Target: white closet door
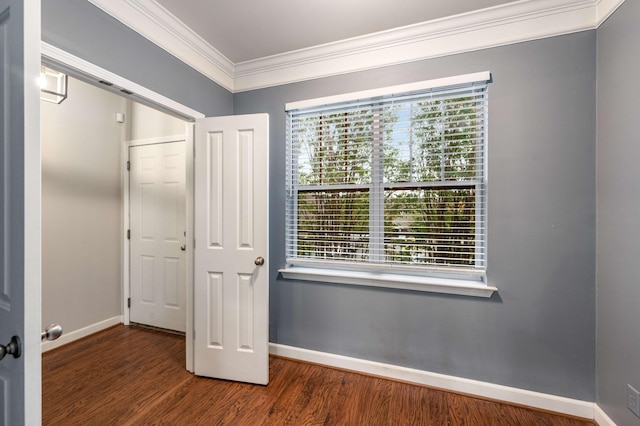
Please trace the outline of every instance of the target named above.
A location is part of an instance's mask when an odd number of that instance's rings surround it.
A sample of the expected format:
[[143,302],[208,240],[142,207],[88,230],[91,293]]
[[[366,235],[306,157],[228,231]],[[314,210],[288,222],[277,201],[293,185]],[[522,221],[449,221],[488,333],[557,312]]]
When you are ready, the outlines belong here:
[[185,237],[186,224],[185,213],[185,142],[179,142],[130,147],[130,219],[131,259],[130,292],[131,296],[130,321],[167,329],[184,332],[186,324],[185,252],[186,248]]

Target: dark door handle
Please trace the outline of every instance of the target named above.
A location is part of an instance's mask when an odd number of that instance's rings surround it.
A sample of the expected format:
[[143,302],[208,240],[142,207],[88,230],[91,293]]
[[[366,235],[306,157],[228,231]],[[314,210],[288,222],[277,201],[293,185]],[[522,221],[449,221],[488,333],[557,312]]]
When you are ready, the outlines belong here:
[[8,354],[13,355],[14,358],[18,358],[22,355],[21,339],[17,336],[13,336],[10,342],[6,345],[0,345],[0,361]]

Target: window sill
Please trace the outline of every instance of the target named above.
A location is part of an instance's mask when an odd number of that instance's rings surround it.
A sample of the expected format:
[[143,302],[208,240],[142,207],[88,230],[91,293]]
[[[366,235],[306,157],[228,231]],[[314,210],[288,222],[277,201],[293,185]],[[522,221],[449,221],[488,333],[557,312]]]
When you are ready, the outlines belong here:
[[285,279],[290,279],[368,286],[450,294],[489,298],[495,292],[499,290],[495,287],[489,286],[477,282],[468,280],[400,275],[383,273],[361,272],[295,267],[278,270]]

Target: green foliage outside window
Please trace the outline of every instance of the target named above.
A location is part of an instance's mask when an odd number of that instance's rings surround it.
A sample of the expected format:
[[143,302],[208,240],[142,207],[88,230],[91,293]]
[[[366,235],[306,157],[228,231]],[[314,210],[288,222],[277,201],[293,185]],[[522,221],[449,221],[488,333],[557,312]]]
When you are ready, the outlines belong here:
[[356,108],[301,115],[290,130],[298,150],[294,151],[296,189],[295,241],[296,259],[353,261],[392,264],[425,264],[470,267],[476,266],[477,248],[484,234],[479,214],[484,207],[480,194],[484,160],[483,135],[484,104],[474,95],[438,99],[362,105]]

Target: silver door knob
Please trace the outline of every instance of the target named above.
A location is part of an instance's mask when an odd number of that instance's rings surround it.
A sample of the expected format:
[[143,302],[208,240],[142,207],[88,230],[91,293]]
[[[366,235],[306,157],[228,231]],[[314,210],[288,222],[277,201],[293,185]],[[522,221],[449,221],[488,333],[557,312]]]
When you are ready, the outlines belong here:
[[50,324],[46,329],[46,330],[41,333],[41,339],[42,341],[46,340],[50,341],[55,340],[61,336],[63,332],[63,327],[57,324]]
[[254,262],[256,266],[261,266],[263,265],[265,261],[264,258],[259,256],[259,257],[256,258]]

